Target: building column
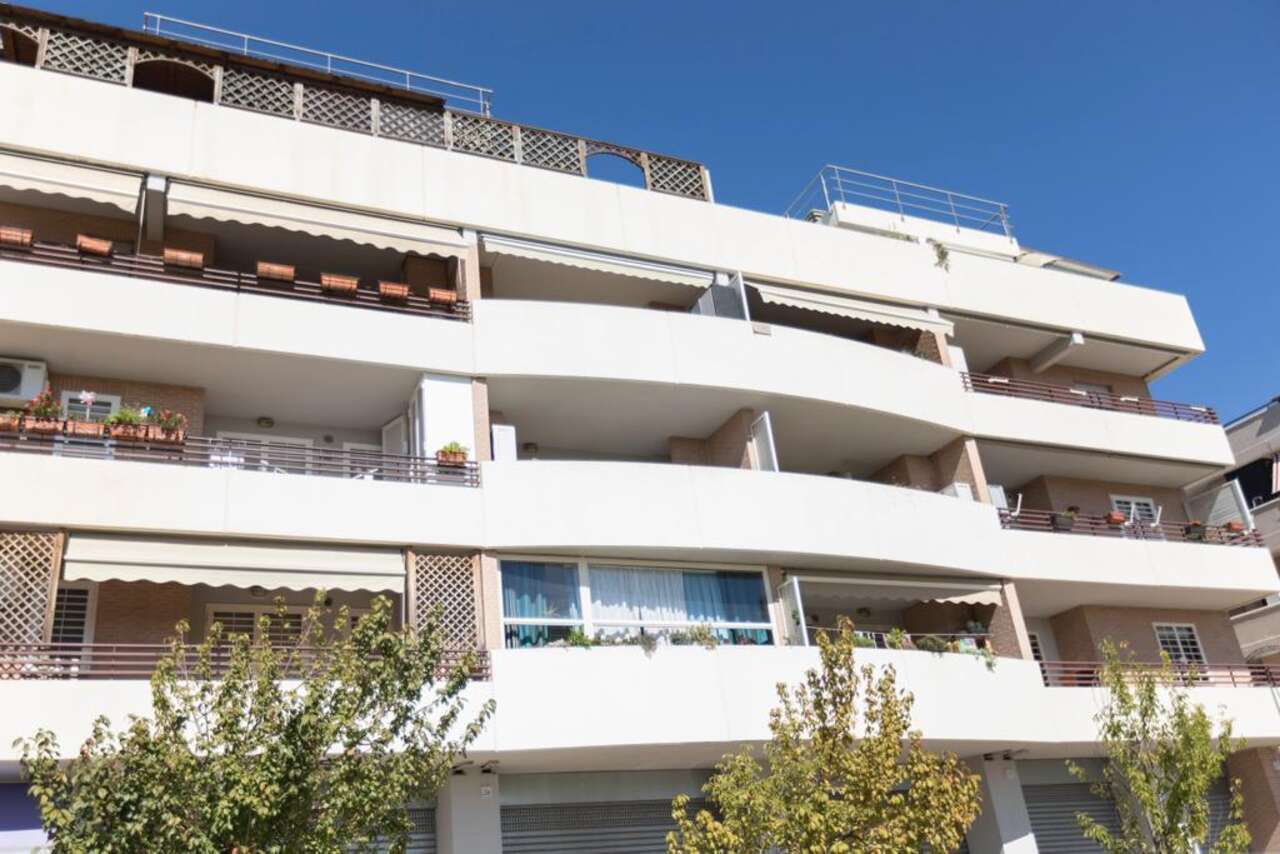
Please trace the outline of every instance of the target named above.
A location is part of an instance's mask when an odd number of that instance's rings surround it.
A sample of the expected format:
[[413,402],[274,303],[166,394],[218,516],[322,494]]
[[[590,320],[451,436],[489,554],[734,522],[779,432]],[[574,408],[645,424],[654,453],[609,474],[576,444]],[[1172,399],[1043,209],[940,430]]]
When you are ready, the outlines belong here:
[[1280,850],[1280,751],[1275,748],[1255,748],[1235,753],[1229,757],[1226,769],[1229,777],[1241,779],[1244,798],[1244,816],[1246,825],[1252,839],[1251,850],[1258,851]]
[[438,794],[436,808],[437,851],[441,854],[501,854],[502,849],[498,774],[471,769],[450,776]]
[[1024,799],[1016,762],[1012,760],[989,760],[982,757],[975,757],[966,761],[970,769],[981,776],[982,811],[966,834],[970,851],[982,854],[1039,854]]

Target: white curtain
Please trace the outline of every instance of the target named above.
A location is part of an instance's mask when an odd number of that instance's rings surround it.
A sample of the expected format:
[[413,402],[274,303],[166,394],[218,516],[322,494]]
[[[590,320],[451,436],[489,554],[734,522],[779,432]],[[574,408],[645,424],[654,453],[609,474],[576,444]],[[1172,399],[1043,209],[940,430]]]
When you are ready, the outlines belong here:
[[633,567],[603,566],[592,565],[589,569],[593,620],[601,623],[641,620],[650,623],[684,622],[688,620],[682,572],[678,571]]

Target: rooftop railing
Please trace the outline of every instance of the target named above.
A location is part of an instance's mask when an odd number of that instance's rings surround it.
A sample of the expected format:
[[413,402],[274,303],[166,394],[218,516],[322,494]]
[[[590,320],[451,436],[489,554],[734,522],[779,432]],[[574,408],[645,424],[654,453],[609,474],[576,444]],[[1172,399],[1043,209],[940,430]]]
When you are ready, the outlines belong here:
[[1121,521],[1109,515],[1033,509],[1021,509],[1017,511],[1000,510],[1001,526],[1006,529],[1154,541],[1197,543],[1236,546],[1262,547],[1264,541],[1256,530],[1187,522],[1128,520]]
[[1006,204],[978,197],[830,164],[823,167],[786,209],[785,216],[797,219],[814,219],[826,214],[837,203],[857,205],[953,225],[958,228],[966,228],[1013,236],[1013,229]]
[[1219,424],[1219,418],[1211,407],[1156,400],[1141,397],[1116,394],[978,373],[962,372],[960,376],[967,391],[1070,405],[1208,424]]
[[[1170,667],[1173,678],[1185,687],[1280,687],[1280,666],[1248,663],[1234,664],[1214,664],[1183,662],[1173,662]],[[1104,664],[1098,662],[1045,661],[1040,664],[1046,687],[1100,687]],[[1141,671],[1158,672],[1164,667],[1159,663],[1137,663],[1129,666]]]
[[[479,486],[479,466],[477,462],[441,463],[434,459],[367,450],[319,448],[274,442],[176,435],[139,428],[135,437],[114,439],[106,426],[87,422],[36,419],[24,415],[16,431],[0,413],[0,452],[31,453],[63,457],[131,461],[230,470],[332,477],[354,480],[453,485],[471,487]],[[83,435],[93,431],[102,435]]]

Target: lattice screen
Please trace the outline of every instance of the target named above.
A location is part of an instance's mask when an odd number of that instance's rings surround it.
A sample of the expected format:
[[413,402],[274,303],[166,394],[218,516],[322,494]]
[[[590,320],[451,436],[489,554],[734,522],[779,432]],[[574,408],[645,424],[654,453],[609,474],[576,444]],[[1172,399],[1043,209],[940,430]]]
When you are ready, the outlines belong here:
[[382,100],[379,111],[379,135],[443,148],[446,142],[444,113]]
[[0,643],[37,644],[45,641],[46,622],[50,612],[50,593],[58,552],[58,535],[51,533],[23,532],[0,532]]
[[583,164],[578,141],[575,137],[534,128],[521,128],[521,163],[580,174],[583,172]]
[[44,60],[43,67],[123,84],[127,80],[128,50],[124,45],[85,35],[50,29]]
[[187,57],[170,54],[147,48],[139,48],[135,60],[135,65],[153,61],[163,61],[176,63],[188,66],[204,74],[212,80],[215,76],[215,70],[217,66],[213,63],[192,59]]
[[414,612],[420,624],[437,604],[442,607],[440,629],[449,648],[470,649],[479,646],[478,616],[476,606],[476,566],[478,559],[475,555],[426,554],[416,553],[414,557]]
[[8,20],[0,20],[0,28],[8,28],[24,35],[33,40],[38,40],[39,34],[39,28],[34,25]]
[[706,194],[701,166],[696,163],[650,154],[648,158],[649,162],[648,185],[649,189],[705,200]]
[[515,161],[515,129],[512,125],[479,116],[460,113],[452,113],[452,145],[454,150]]
[[370,97],[333,89],[305,85],[303,89],[302,108],[302,118],[307,121],[367,133],[372,132],[372,101]]
[[228,67],[224,71],[220,103],[283,116],[294,116],[294,86],[290,81]]
[[586,142],[586,152],[588,157],[595,154],[610,154],[618,156],[631,162],[638,167],[644,168],[642,153],[637,150],[613,144],[590,140]]

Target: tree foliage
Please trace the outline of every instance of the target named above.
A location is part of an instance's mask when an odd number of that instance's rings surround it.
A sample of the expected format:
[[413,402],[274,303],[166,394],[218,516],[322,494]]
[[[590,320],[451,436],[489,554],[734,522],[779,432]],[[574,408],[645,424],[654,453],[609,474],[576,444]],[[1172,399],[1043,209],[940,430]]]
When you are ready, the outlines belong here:
[[488,703],[464,723],[464,693],[472,658],[449,670],[434,616],[422,632],[392,630],[392,604],[382,596],[353,624],[347,608],[324,609],[322,593],[304,616],[297,641],[272,644],[267,637],[284,613],[260,618],[256,640],[244,634],[228,634],[215,622],[202,642],[190,647],[184,622],[151,679],[151,717],[132,717],[120,732],[100,717],[76,758],[64,764],[54,735],[45,730],[22,742],[24,767],[47,834],[59,852],[194,852],[251,854],[364,850],[375,844],[402,851],[410,828],[406,803],[431,797],[493,711]]
[[[1096,718],[1106,757],[1102,778],[1092,782],[1093,793],[1112,802],[1119,817],[1119,831],[1113,832],[1084,813],[1076,814],[1084,835],[1106,851],[1127,854],[1191,854],[1206,850],[1227,854],[1248,851],[1250,838],[1243,822],[1243,797],[1239,779],[1232,780],[1230,818],[1211,849],[1203,849],[1209,834],[1208,790],[1223,774],[1227,756],[1243,747],[1243,740],[1233,738],[1230,720],[1215,725],[1201,705],[1192,703],[1185,686],[1197,682],[1195,668],[1174,670],[1166,654],[1159,669],[1135,666],[1124,650],[1108,641],[1103,644],[1102,682],[1110,697]],[[1068,761],[1072,774],[1082,781],[1088,781],[1086,770]]]
[[703,790],[720,815],[703,810],[690,817],[687,796],[678,796],[672,804],[677,830],[667,835],[670,854],[754,854],[776,848],[787,854],[874,851],[880,854],[918,854],[924,846],[939,852],[957,849],[980,808],[979,779],[965,769],[954,755],[927,752],[917,731],[909,731],[912,696],[897,689],[894,668],[855,667],[852,623],[842,619],[836,638],[819,635],[822,669],[807,671],[804,683],[792,690],[778,685],[779,706],[770,713],[771,740],[765,744],[763,766],[749,750],[724,757]]

